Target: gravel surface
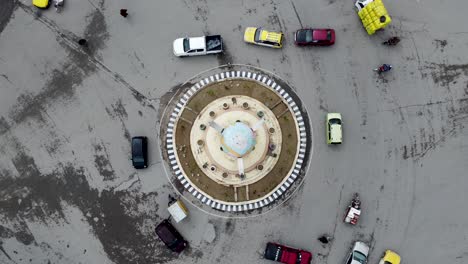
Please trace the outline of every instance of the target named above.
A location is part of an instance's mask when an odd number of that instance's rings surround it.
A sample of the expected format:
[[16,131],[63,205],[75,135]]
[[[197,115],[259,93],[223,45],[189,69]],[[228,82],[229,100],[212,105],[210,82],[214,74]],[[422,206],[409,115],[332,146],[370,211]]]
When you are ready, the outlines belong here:
[[[0,0],[0,263],[271,263],[261,258],[266,242],[272,241],[310,250],[314,255],[313,263],[342,263],[355,239],[371,244],[370,263],[377,263],[385,248],[398,251],[404,263],[467,263],[468,212],[466,204],[468,141],[468,76],[466,14],[468,1],[441,2],[434,0],[384,1],[393,21],[387,29],[372,36],[366,34],[350,1],[272,1],[186,0],[164,1],[141,0],[132,2],[95,0],[66,2],[62,13],[56,13],[54,9],[38,10],[28,1]],[[164,173],[157,136],[161,109],[181,83],[200,72],[227,63],[250,64],[276,73],[294,87],[307,109],[314,132],[313,154],[304,184],[291,199],[276,209],[257,217],[245,219],[227,219],[210,216],[189,205],[190,217],[175,226],[190,243],[190,248],[178,255],[169,252],[153,233],[155,224],[167,217],[167,195],[174,192]],[[172,40],[182,36],[200,36],[204,34],[222,34],[226,49],[224,55],[187,58],[178,58],[172,55]],[[331,27],[337,31],[336,44],[331,47],[305,48],[293,46],[293,32],[302,27]],[[249,25],[284,31],[286,39],[283,49],[277,50],[242,43],[243,31]],[[133,169],[129,160],[131,136],[149,136],[150,168],[138,171]],[[344,145],[332,147],[325,145],[324,122],[326,112],[341,112],[344,120]],[[364,213],[356,227],[342,224],[343,213],[354,192],[360,192]],[[392,64],[393,70],[379,77],[371,70],[384,62]],[[395,47],[382,46],[381,42],[395,34],[403,40]],[[324,247],[316,238],[325,233],[335,238]],[[81,38],[88,39],[89,47],[80,47],[76,41]],[[127,7],[130,16],[123,18],[118,12]]]

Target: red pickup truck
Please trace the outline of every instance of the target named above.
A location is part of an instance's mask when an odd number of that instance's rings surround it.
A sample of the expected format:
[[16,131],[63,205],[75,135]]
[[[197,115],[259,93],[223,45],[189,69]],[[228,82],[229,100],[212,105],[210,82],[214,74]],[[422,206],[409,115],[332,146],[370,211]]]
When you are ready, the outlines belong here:
[[275,261],[287,264],[311,264],[312,255],[309,251],[301,250],[292,248],[282,245],[270,242],[268,242],[264,254],[264,258],[266,259]]

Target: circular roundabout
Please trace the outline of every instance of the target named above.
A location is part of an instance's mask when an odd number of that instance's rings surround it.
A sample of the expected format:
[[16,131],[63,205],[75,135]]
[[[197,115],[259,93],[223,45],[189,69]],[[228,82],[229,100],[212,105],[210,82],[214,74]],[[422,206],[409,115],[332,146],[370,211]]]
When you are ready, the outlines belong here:
[[289,86],[275,75],[254,67],[238,65],[221,67],[200,74],[177,89],[171,101],[167,106],[161,121],[160,133],[162,142],[162,154],[167,163],[167,173],[174,187],[189,201],[206,212],[221,216],[234,217],[263,213],[286,200],[302,182],[311,152],[311,130],[306,112],[298,98]]

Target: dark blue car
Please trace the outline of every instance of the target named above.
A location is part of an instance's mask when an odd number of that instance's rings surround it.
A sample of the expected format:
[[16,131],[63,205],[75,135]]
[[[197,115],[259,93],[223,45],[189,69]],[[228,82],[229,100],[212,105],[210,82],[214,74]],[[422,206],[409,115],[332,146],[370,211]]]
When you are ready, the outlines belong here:
[[141,137],[133,137],[132,140],[131,144],[132,150],[132,163],[134,168],[136,169],[140,169],[147,168],[148,166],[147,144],[147,138],[145,137],[139,136]]

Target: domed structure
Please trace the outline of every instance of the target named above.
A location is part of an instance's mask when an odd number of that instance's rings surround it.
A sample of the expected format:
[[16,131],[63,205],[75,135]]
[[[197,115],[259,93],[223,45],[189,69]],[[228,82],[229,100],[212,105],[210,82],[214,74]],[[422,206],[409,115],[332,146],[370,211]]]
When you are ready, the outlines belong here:
[[226,128],[222,130],[222,147],[224,152],[230,155],[238,158],[242,157],[251,151],[255,146],[256,141],[255,136],[255,132],[249,127],[245,124],[240,121],[236,121],[233,125],[230,125]]
[[173,184],[184,188],[198,200],[199,206],[206,206],[229,214],[259,209],[272,204],[295,186],[294,182],[304,175],[302,169],[305,163],[307,143],[307,125],[298,106],[297,97],[293,97],[274,80],[267,75],[246,71],[228,71],[215,73],[195,83],[181,94],[168,117],[166,126],[162,124],[161,128],[166,144],[166,156],[174,176]]
[[[221,97],[212,101],[201,110],[193,124],[190,134],[191,149],[194,159],[198,166],[209,168],[204,173],[214,181],[225,186],[239,187],[251,184],[260,180],[270,172],[278,161],[277,154],[281,152],[282,135],[280,126],[273,112],[261,102],[251,97],[240,95]],[[268,129],[277,132],[269,134]],[[275,146],[274,151],[268,146]]]

